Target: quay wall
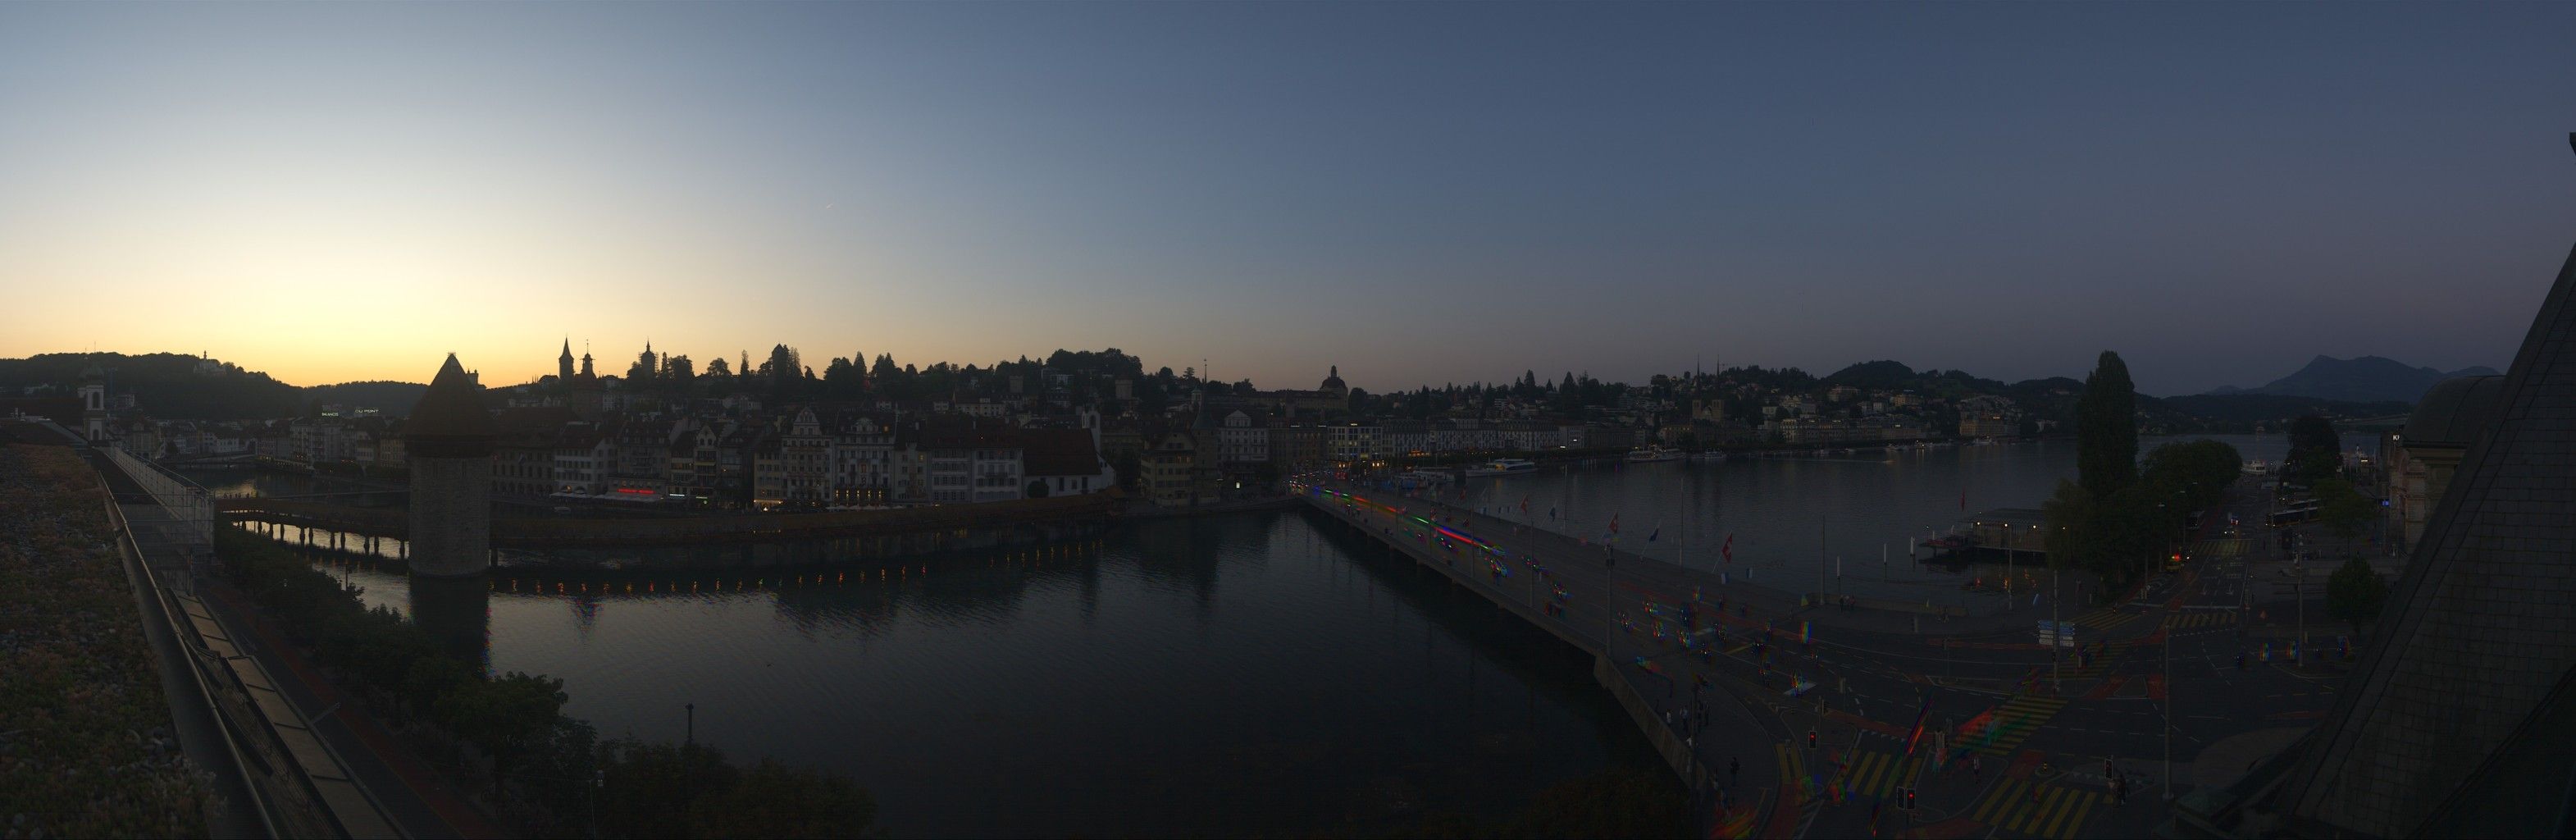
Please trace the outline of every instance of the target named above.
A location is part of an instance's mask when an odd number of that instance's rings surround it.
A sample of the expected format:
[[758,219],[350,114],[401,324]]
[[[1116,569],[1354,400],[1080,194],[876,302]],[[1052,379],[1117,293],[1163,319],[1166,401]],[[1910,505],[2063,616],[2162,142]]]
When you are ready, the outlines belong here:
[[1301,497],[1311,509],[1320,511],[1389,549],[1447,577],[1454,584],[1485,597],[1489,601],[1591,656],[1595,681],[1613,695],[1651,745],[1690,791],[1707,791],[1715,776],[1674,729],[1665,725],[1633,680],[1603,654],[1600,643],[1572,631],[1565,622],[1548,618],[1518,599],[1499,597],[1491,588],[1475,585],[1465,577],[1474,571],[1460,568],[1448,557],[1440,556],[1426,547],[1368,527],[1361,520],[1310,494]]

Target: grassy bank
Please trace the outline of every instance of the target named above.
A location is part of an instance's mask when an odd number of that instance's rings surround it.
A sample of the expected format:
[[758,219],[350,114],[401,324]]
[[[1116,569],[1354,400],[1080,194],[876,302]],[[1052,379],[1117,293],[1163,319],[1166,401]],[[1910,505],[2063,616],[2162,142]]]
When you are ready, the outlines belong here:
[[186,763],[170,733],[170,712],[105,512],[97,475],[69,449],[12,445],[0,451],[0,834],[15,837],[204,836],[211,799],[209,778]]

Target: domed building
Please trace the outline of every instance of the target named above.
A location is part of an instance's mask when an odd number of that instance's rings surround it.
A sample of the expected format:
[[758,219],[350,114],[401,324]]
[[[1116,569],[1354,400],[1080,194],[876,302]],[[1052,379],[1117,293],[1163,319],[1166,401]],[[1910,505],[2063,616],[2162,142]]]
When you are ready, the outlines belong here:
[[1346,414],[1349,410],[1349,389],[1339,376],[1337,365],[1328,368],[1328,375],[1320,384],[1318,389],[1310,391],[1284,390],[1264,392],[1263,401],[1272,404],[1285,416],[1297,419],[1315,419]]

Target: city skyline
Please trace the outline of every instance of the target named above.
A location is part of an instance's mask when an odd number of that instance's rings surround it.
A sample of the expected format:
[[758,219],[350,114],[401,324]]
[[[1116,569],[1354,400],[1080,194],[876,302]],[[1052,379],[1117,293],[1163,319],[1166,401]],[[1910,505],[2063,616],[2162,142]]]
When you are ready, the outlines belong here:
[[17,6],[0,8],[0,175],[0,245],[16,298],[0,330],[0,357],[75,351],[206,352],[297,384],[424,378],[451,349],[499,385],[545,374],[565,333],[619,372],[645,341],[704,360],[783,342],[818,360],[859,351],[926,365],[1105,347],[1266,387],[1306,387],[1332,364],[1369,391],[1575,371],[1628,382],[1704,360],[1811,371],[1879,358],[2009,380],[2081,374],[2095,351],[2120,351],[2151,395],[2260,384],[2316,356],[2379,355],[2442,369],[2504,364],[2567,226],[2563,150],[2568,7],[1104,6]]

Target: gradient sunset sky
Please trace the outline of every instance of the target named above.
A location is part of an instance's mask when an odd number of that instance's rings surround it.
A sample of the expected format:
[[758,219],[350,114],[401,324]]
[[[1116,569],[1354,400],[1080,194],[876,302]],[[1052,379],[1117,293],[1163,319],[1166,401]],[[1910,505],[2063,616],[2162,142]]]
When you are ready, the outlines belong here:
[[1631,381],[1706,359],[1825,371],[1876,357],[1997,377],[2080,376],[2100,349],[2120,350],[2148,394],[2263,383],[2319,355],[2377,354],[2440,368],[2506,364],[2576,233],[2576,4],[965,4],[13,4],[0,17],[0,356],[79,350],[206,352],[297,384],[385,378],[425,381],[451,349],[496,385],[547,373],[565,335],[620,373],[645,341],[705,361],[788,342],[815,365],[850,352],[969,363],[1112,345],[1176,369],[1207,359],[1221,379],[1310,388],[1330,364],[1369,390],[1579,371]]

